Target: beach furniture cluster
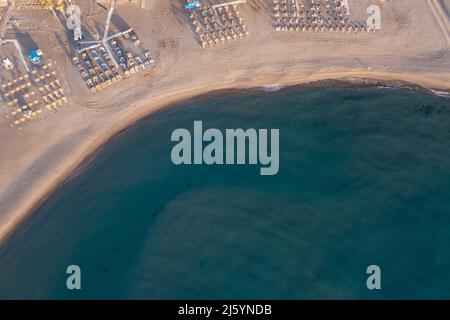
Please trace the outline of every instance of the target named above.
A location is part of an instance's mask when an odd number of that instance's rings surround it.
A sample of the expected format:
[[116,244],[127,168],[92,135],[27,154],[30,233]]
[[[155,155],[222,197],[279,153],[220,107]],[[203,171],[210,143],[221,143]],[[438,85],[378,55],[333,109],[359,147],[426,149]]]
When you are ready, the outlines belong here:
[[45,109],[49,110],[53,110],[68,103],[67,97],[65,96],[63,88],[60,81],[56,75],[56,71],[51,69],[54,63],[50,62],[32,70],[28,73],[22,74],[15,77],[0,84],[0,96],[2,103],[2,109],[6,112],[6,116],[10,121],[12,126],[18,126],[33,119],[42,114]]
[[[138,72],[146,69],[155,65],[155,61],[152,58],[149,50],[146,50],[140,46],[140,41],[132,30],[118,37],[113,38],[109,40],[108,45],[110,49],[109,53],[103,44],[99,44],[77,51],[72,60],[77,69],[88,87],[91,93],[95,93],[104,89]],[[142,54],[136,54],[131,46],[128,47],[123,44],[120,38],[124,41],[132,42],[134,46]]]
[[109,41],[112,50],[116,60],[122,72],[123,72],[126,78],[138,72],[142,71],[155,65],[155,61],[152,57],[150,51],[141,46],[140,41],[134,31],[132,30],[125,33],[120,37],[114,38]]
[[272,9],[272,14],[274,22],[275,31],[293,31],[316,32],[320,31],[343,32],[365,32],[374,31],[364,22],[356,21],[352,21],[350,17],[350,10],[347,0],[272,0],[273,4]]
[[60,80],[57,76],[55,70],[52,70],[53,64],[54,63],[50,62],[40,68],[32,70],[31,73],[32,77],[37,85],[46,109],[50,111],[58,108],[69,103],[66,96]]
[[33,90],[33,85],[30,79],[30,74],[25,74],[11,80],[3,82],[0,86],[1,88],[1,96],[3,104],[3,108],[7,113],[7,118],[16,126],[31,120],[38,115],[42,113],[42,105],[39,101],[35,90]]
[[72,59],[73,62],[92,94],[103,89],[117,82],[123,80],[110,56],[102,45],[97,45],[97,46],[78,52]]
[[237,5],[222,5],[220,6],[205,6],[190,13],[190,18],[200,43],[203,48],[210,47],[221,44],[228,43],[248,37],[249,33],[247,27],[242,18],[238,9]]

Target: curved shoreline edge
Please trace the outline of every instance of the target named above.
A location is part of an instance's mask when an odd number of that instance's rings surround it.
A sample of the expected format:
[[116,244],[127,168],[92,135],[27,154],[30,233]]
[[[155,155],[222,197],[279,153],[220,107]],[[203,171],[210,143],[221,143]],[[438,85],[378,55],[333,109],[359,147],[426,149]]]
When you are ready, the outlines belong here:
[[150,101],[142,101],[131,107],[133,111],[124,119],[117,115],[114,126],[108,128],[107,132],[103,133],[99,130],[87,141],[76,149],[72,149],[70,160],[59,164],[56,177],[52,177],[52,172],[47,171],[39,173],[39,181],[36,182],[38,186],[33,186],[24,191],[25,195],[14,201],[13,209],[6,214],[6,223],[0,224],[0,247],[4,245],[11,235],[15,233],[25,220],[33,214],[58,189],[79,171],[89,160],[93,159],[100,149],[112,139],[138,121],[151,115],[158,111],[210,93],[214,93],[226,90],[241,90],[263,88],[271,85],[275,85],[284,87],[308,84],[315,82],[331,80],[342,80],[355,86],[368,86],[383,83],[390,87],[392,83],[399,83],[398,87],[404,87],[417,90],[423,90],[433,94],[450,92],[450,83],[440,80],[414,74],[406,73],[375,72],[369,71],[357,72],[353,71],[326,73],[318,73],[307,77],[303,76],[286,80],[281,83],[274,84],[269,81],[257,80],[250,83],[242,83],[238,81],[217,86],[208,86],[187,91],[176,92],[166,96],[155,97]]

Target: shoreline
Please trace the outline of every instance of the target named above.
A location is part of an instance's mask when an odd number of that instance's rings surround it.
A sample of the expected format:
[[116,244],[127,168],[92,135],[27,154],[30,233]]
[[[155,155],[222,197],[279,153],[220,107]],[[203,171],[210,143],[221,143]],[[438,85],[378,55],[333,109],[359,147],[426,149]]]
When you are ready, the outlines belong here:
[[265,87],[276,85],[282,89],[302,85],[313,85],[326,86],[326,82],[337,81],[359,87],[380,86],[387,83],[387,87],[395,87],[427,92],[432,95],[435,90],[442,90],[450,93],[450,83],[441,80],[420,76],[416,74],[385,72],[374,72],[370,71],[360,72],[353,70],[349,71],[326,73],[319,73],[309,76],[292,77],[279,83],[275,81],[269,81],[270,75],[264,81],[260,79],[244,84],[237,80],[227,84],[217,85],[209,85],[191,90],[186,90],[153,98],[147,102],[145,96],[142,101],[130,106],[130,110],[124,119],[119,116],[115,117],[111,126],[106,126],[105,132],[98,128],[90,140],[72,150],[70,160],[59,165],[56,176],[52,177],[52,172],[41,172],[38,185],[30,187],[35,191],[39,186],[39,191],[16,199],[13,207],[6,217],[7,222],[0,226],[0,246],[4,245],[7,241],[29,217],[53,195],[59,188],[82,172],[83,168],[93,161],[100,150],[115,137],[134,125],[138,121],[151,116],[155,113],[205,96],[209,94],[215,94],[229,90],[245,90],[260,89],[265,91]]

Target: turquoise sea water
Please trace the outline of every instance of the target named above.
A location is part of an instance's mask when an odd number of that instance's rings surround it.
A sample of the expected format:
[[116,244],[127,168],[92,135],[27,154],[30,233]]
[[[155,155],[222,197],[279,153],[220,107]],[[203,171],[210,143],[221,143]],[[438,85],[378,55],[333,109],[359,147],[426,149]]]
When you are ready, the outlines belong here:
[[[358,298],[450,298],[450,100],[405,89],[334,87],[297,87],[269,93],[257,91],[219,93],[181,104],[144,119],[114,138],[85,166],[38,209],[0,249],[0,298],[210,298],[303,299],[318,298],[335,299]],[[257,166],[174,166],[170,159],[172,131],[177,128],[192,129],[194,120],[202,120],[205,128],[280,128],[280,170],[277,176],[260,176]],[[373,264],[381,266],[382,291],[369,291],[366,287],[366,267]],[[82,291],[66,290],[66,267],[73,264],[81,266]]]

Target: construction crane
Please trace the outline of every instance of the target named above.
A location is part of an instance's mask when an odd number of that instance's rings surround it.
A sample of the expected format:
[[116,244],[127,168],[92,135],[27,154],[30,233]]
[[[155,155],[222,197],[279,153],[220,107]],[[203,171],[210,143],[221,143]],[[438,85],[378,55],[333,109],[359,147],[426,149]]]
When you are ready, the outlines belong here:
[[[201,5],[200,1],[196,0],[192,1],[193,0],[188,0],[184,7],[189,10],[193,10],[197,9],[201,7]],[[227,2],[218,4],[211,6],[214,9],[221,7],[230,5],[234,5],[244,3],[246,3],[246,0],[237,0],[235,1]]]
[[111,0],[111,5],[108,14],[105,26],[104,34],[103,38],[104,40],[107,38],[109,30],[110,23],[111,21],[112,15],[115,9],[116,0]]
[[[111,0],[111,3],[110,8],[108,12],[108,14],[105,25],[105,29],[104,31],[103,38],[100,40],[86,41],[82,41],[79,43],[84,44],[96,44],[103,43],[112,38],[110,37],[108,38],[109,29],[112,16],[115,9],[116,1],[117,0]],[[115,34],[113,37],[116,36]]]
[[237,1],[226,2],[219,4],[213,5],[212,8],[215,9],[221,7],[227,6],[230,5],[234,5],[246,3],[246,0],[235,0]]
[[0,29],[0,38],[4,40],[7,24],[9,21],[13,11],[14,11],[15,7],[15,0],[9,0],[8,6],[6,14],[3,18],[3,20]]
[[31,71],[30,70],[26,61],[19,43],[16,39],[5,39],[6,28],[8,23],[15,8],[15,0],[9,0],[8,7],[6,14],[3,18],[2,23],[0,29],[0,44],[9,43],[13,44],[16,48],[19,54],[20,59],[22,62],[27,72]]
[[[85,50],[89,48],[95,47],[101,44],[103,45],[105,49],[111,57],[113,56],[109,46],[108,41],[119,36],[127,33],[133,30],[132,29],[132,28],[126,30],[112,35],[108,36],[112,16],[115,9],[116,1],[117,0],[111,0],[111,3],[106,22],[103,37],[101,40],[87,41],[80,41],[80,44],[90,44],[91,46],[83,49],[81,50]],[[112,59],[112,61],[117,68],[120,68],[115,60],[116,59]]]

